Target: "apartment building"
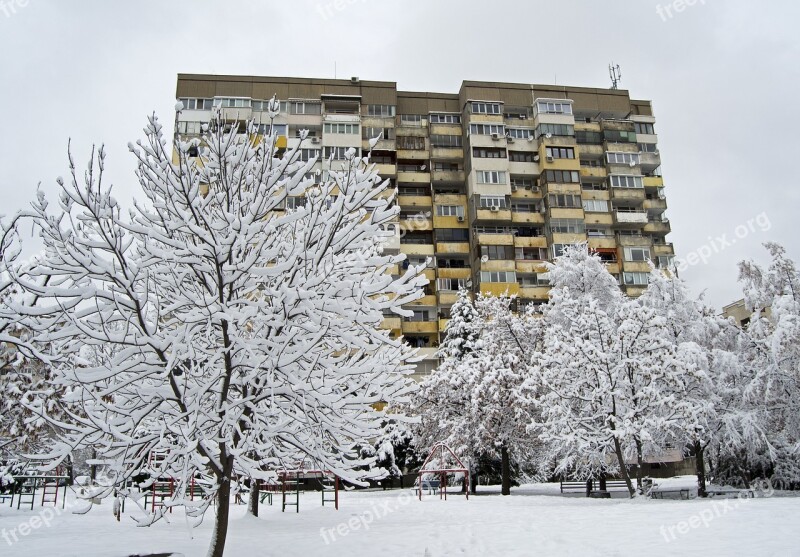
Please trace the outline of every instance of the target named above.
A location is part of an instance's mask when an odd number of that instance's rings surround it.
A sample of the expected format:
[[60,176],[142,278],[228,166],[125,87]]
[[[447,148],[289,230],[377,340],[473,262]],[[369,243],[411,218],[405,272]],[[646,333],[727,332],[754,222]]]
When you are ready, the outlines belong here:
[[[549,287],[544,262],[558,256],[566,245],[584,240],[599,253],[625,292],[636,297],[646,287],[650,260],[660,267],[669,266],[675,254],[666,237],[670,230],[653,113],[650,101],[632,100],[627,91],[564,86],[464,81],[457,93],[399,92],[394,82],[324,79],[179,74],[176,95],[185,105],[178,117],[179,134],[198,134],[216,105],[231,123],[252,118],[267,124],[266,103],[274,95],[281,100],[281,112],[276,121],[281,146],[301,148],[303,158],[318,156],[316,167],[321,173],[341,165],[348,147],[368,152],[370,139],[379,138],[371,153],[380,174],[398,187],[399,221],[386,227],[395,233],[385,248],[407,254],[409,264],[432,260],[425,273],[430,281],[423,298],[413,304],[411,318],[385,317],[384,327],[420,349],[426,359],[417,367],[419,376],[436,367],[435,353],[459,287],[495,294],[516,294],[518,307],[546,303]],[[300,130],[308,130],[307,138],[300,140]]]

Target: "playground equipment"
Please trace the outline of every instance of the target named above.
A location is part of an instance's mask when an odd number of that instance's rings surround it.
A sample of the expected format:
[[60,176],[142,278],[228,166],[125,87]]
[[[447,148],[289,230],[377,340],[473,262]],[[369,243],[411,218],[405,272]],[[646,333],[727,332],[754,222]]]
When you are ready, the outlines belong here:
[[[145,494],[145,509],[149,505],[152,513],[157,508],[168,506],[165,502],[174,498],[177,482],[173,476],[166,475],[162,475],[155,479]],[[192,502],[196,496],[201,498],[203,494],[202,486],[193,475],[185,488],[185,494]],[[163,462],[165,457],[165,453],[151,452],[148,459],[148,468],[153,470],[160,466]],[[172,507],[169,505],[169,512],[172,513]]]
[[[417,480],[419,501],[421,501],[423,489],[434,492],[438,489],[440,498],[447,499],[447,475],[460,473],[464,475],[464,485],[467,501],[469,497],[469,483],[470,477],[468,469],[450,448],[443,441],[434,445],[419,471]],[[449,460],[454,465],[446,465]],[[426,468],[430,464],[432,468]]]
[[299,502],[300,484],[301,480],[312,479],[318,479],[322,488],[322,506],[325,506],[325,502],[332,503],[337,511],[339,507],[339,479],[335,474],[328,470],[310,470],[301,468],[294,470],[281,470],[277,472],[278,478],[280,485],[282,501],[282,512],[285,512],[287,507],[295,507],[297,513],[299,513]]

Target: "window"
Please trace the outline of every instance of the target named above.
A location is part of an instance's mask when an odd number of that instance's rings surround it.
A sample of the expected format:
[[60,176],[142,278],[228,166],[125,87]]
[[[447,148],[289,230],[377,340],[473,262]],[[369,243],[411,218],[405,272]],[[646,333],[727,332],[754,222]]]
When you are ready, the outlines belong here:
[[640,152],[647,153],[653,153],[657,152],[657,144],[653,143],[638,143],[637,145]]
[[494,207],[503,208],[507,207],[506,197],[502,196],[484,196],[480,196],[479,205],[482,208],[487,208]]
[[563,255],[565,249],[574,245],[572,244],[553,244],[551,247],[552,257],[559,257]]
[[634,122],[634,129],[637,134],[644,134],[651,135],[655,134],[653,124],[647,123]]
[[371,104],[367,106],[367,116],[384,117],[395,117],[395,105],[379,105]]
[[510,227],[500,226],[475,226],[473,231],[477,234],[494,234],[503,235],[512,234],[512,230]]
[[543,228],[539,227],[519,227],[513,230],[514,235],[521,237],[540,237],[544,236]]
[[546,155],[555,159],[574,159],[575,157],[574,148],[568,147],[546,147]]
[[623,272],[623,284],[627,286],[628,285],[639,286],[647,286],[649,279],[649,273],[633,272]]
[[515,260],[524,260],[528,261],[533,260],[539,261],[547,259],[547,248],[527,247],[517,247],[515,250]]
[[591,144],[598,145],[603,143],[603,135],[601,132],[593,131],[575,131],[576,142],[579,144]]
[[543,123],[536,128],[535,135],[536,138],[549,135],[554,136],[574,136],[574,126],[565,124],[547,124]]
[[420,127],[422,122],[422,116],[418,114],[400,114],[400,123],[402,126],[415,127]]
[[358,134],[359,130],[359,124],[339,123],[324,123],[324,133],[341,134]]
[[178,100],[183,104],[184,110],[210,110],[212,107],[212,99],[196,98],[182,98]]
[[546,170],[544,175],[547,183],[580,183],[579,175],[579,171],[557,170]]
[[460,171],[464,169],[460,163],[446,162],[436,161],[432,163],[433,171]]
[[516,139],[527,139],[533,136],[534,130],[530,129],[522,128],[507,128],[507,136]]
[[603,134],[604,140],[608,142],[629,143],[636,143],[636,132],[630,131],[606,130]]
[[602,238],[606,237],[611,238],[613,237],[613,233],[609,229],[601,228],[587,228],[586,231],[588,237],[592,238]]
[[257,133],[262,134],[269,134],[271,130],[277,135],[287,135],[288,131],[288,124],[258,124],[257,129]]
[[534,213],[539,212],[540,206],[538,203],[534,202],[526,201],[528,202],[512,202],[512,211],[520,213]]
[[486,257],[490,260],[501,260],[512,259],[512,251],[514,248],[510,246],[505,246],[485,245],[480,247],[481,258]]
[[594,183],[587,182],[581,184],[582,190],[593,191],[607,191],[608,187],[607,183],[602,182]]
[[572,114],[572,107],[571,102],[565,101],[538,101],[536,105],[539,114]]
[[657,268],[662,269],[670,269],[674,267],[674,257],[676,256],[670,255],[658,255],[656,263]]
[[480,158],[506,158],[506,150],[502,148],[491,148],[473,147],[473,157]]
[[437,281],[437,290],[442,291],[457,291],[463,288],[466,288],[466,283],[467,279],[439,278]]
[[582,206],[582,201],[579,194],[550,194],[548,197],[549,207],[569,208],[578,208]]
[[398,186],[398,194],[402,196],[430,196],[430,189],[426,187],[418,187],[403,185]]
[[650,260],[650,252],[649,248],[635,247],[625,247],[624,252],[625,260],[633,262],[642,262]]
[[333,157],[333,160],[347,160],[347,151],[355,151],[355,148],[351,147],[339,146],[326,146],[324,149],[324,157],[326,160]]
[[501,109],[499,103],[473,102],[471,106],[471,112],[478,114],[501,114]]
[[643,188],[643,177],[634,175],[612,175],[610,178],[610,183],[612,187],[625,188]]
[[178,123],[178,132],[181,134],[201,134],[203,130],[202,129],[202,122],[187,122],[183,121]]
[[309,102],[289,101],[289,110],[290,114],[301,115],[305,114],[314,115],[321,114],[321,102]]
[[523,287],[549,286],[550,282],[549,273],[545,272],[541,273],[526,275],[522,275],[518,276],[518,284]]
[[468,268],[467,261],[461,259],[454,259],[442,258],[440,255],[437,259],[437,266],[440,268]]
[[506,184],[506,173],[502,171],[476,171],[477,179],[477,183],[482,184]]
[[437,228],[435,231],[436,243],[463,243],[469,241],[469,231],[466,229],[457,229]]
[[424,137],[402,136],[397,137],[397,149],[416,150],[423,150],[426,148],[425,139]]
[[306,162],[314,158],[319,158],[321,152],[317,149],[300,149],[296,152],[298,152],[300,156],[299,160]]
[[510,162],[534,162],[534,155],[532,152],[516,151],[508,151],[508,157]]
[[515,187],[531,188],[534,184],[533,178],[529,177],[523,177],[517,176],[515,177],[511,177],[511,185]]
[[461,124],[461,118],[460,114],[435,113],[429,114],[429,122],[433,124],[435,123],[448,124]]
[[413,310],[413,316],[403,317],[404,321],[421,322],[428,321],[432,321],[431,313],[427,310]]
[[470,134],[479,135],[489,135],[494,134],[505,135],[505,126],[497,124],[470,124]]
[[304,207],[306,203],[306,199],[303,197],[292,197],[290,196],[286,198],[286,209],[296,209],[300,207]]
[[[269,111],[269,106],[271,101],[267,100],[252,100],[252,106],[253,110],[258,111]],[[279,112],[286,114],[287,110],[288,103],[285,101],[279,101]]]
[[608,212],[609,208],[608,201],[604,200],[584,200],[582,201],[584,212]]
[[251,99],[247,98],[216,98],[212,101],[214,106],[219,106],[225,108],[251,108]]
[[527,107],[517,107],[505,105],[504,108],[504,117],[507,119],[516,119],[521,120],[528,119],[530,115],[530,109]]
[[367,140],[375,138],[382,140],[391,140],[395,139],[395,132],[394,128],[387,128],[367,127],[363,127],[362,130],[362,138]]
[[579,219],[551,219],[549,224],[550,226],[551,232],[565,234],[583,234],[585,231],[585,224],[583,220]]
[[496,271],[484,271],[480,273],[480,279],[482,283],[516,283],[516,272]]
[[435,134],[430,136],[430,143],[432,147],[447,148],[458,148],[462,146],[462,135],[443,135]]
[[636,165],[640,164],[640,158],[639,153],[623,152],[606,152],[607,162],[610,164],[624,164],[629,165],[631,164]]
[[612,264],[617,262],[617,254],[616,249],[610,248],[600,248],[594,251],[594,252],[604,264]]
[[464,217],[464,207],[456,205],[436,205],[436,212],[437,216],[449,216]]

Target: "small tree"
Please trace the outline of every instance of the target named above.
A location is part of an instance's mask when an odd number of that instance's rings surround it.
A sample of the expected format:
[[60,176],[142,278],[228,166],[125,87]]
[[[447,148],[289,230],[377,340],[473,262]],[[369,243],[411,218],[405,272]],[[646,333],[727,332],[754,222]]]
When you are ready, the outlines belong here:
[[[45,245],[45,259],[13,273],[17,286],[40,299],[35,308],[15,307],[39,342],[50,344],[61,357],[54,380],[71,391],[70,401],[85,408],[86,418],[74,414],[56,424],[65,431],[54,454],[57,461],[76,447],[92,446],[118,486],[145,468],[153,475],[177,478],[175,504],[180,504],[189,482],[197,473],[210,473],[215,484],[195,513],[200,514],[216,499],[216,515],[209,556],[222,556],[226,540],[232,476],[259,478],[264,468],[303,456],[349,481],[359,483],[357,444],[378,435],[383,414],[372,409],[377,402],[403,402],[410,388],[406,361],[414,352],[378,328],[385,310],[408,316],[401,306],[422,296],[421,268],[412,267],[399,279],[386,273],[404,258],[380,253],[381,226],[397,214],[389,184],[351,148],[342,166],[317,185],[307,176],[315,161],[301,162],[298,147],[278,156],[273,135],[262,135],[249,123],[245,134],[217,119],[200,140],[177,140],[173,152],[156,117],[149,118],[145,141],[129,146],[138,163],[137,176],[143,197],[126,213],[103,183],[104,153],[101,148],[81,180],[70,157],[71,180],[61,181],[59,201],[54,207],[40,194],[31,218]],[[85,345],[98,348],[99,362],[87,362],[80,354]],[[305,206],[284,210],[288,198],[305,199]],[[272,99],[271,116],[277,115],[278,103]],[[145,525],[161,517],[158,511]]]

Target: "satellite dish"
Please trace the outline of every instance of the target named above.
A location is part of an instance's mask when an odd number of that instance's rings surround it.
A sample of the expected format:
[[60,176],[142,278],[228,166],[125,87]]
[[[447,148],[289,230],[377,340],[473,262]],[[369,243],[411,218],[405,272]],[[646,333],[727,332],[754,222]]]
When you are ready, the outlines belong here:
[[527,137],[527,141],[532,142],[534,140],[534,136],[533,135],[530,135]]
[[488,262],[489,260],[489,259],[488,255],[482,255],[481,258],[481,262],[484,263]]
[[535,162],[538,162],[540,159],[539,155],[535,155],[533,158],[534,163]]
[[631,160],[629,164],[630,167],[635,167],[637,163],[633,160]]
[[420,167],[420,171],[425,171],[427,167],[426,165],[421,165]]
[[547,133],[545,137],[548,139],[552,138],[552,134],[551,133]]

